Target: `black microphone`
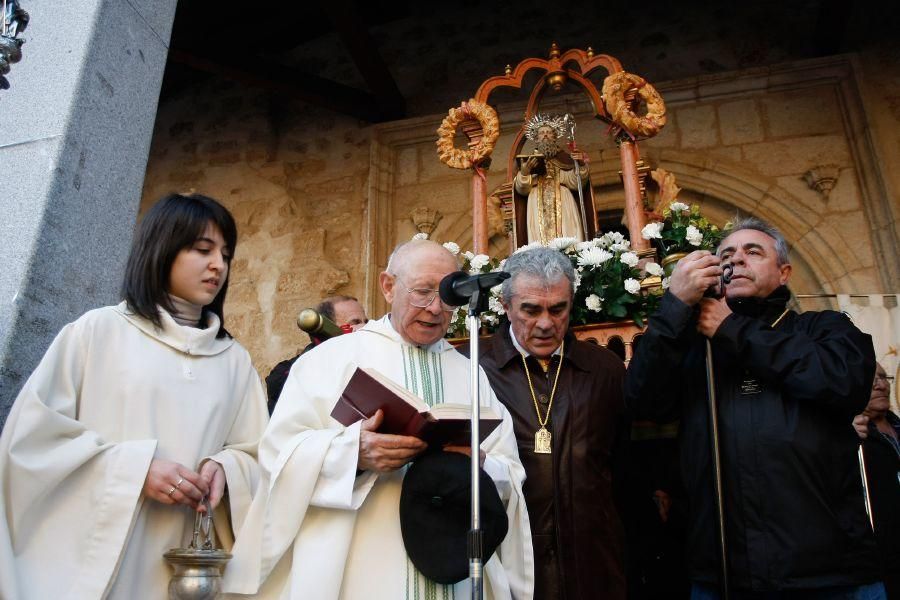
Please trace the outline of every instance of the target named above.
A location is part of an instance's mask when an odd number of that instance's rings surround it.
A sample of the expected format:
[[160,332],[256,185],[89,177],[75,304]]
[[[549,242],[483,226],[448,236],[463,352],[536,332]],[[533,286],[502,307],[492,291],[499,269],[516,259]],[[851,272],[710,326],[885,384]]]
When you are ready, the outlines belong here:
[[509,273],[502,271],[471,275],[463,271],[458,271],[445,276],[441,281],[439,287],[440,299],[446,304],[452,306],[460,306],[466,304],[476,291],[489,289],[494,287],[510,277]]

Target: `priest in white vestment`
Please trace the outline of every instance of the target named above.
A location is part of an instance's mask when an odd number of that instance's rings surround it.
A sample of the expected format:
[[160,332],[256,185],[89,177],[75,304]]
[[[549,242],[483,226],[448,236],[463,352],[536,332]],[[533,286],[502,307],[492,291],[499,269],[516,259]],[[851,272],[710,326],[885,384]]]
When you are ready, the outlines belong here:
[[[418,239],[399,246],[381,277],[382,290],[391,306],[391,313],[357,332],[331,339],[303,356],[294,364],[259,448],[262,481],[234,548],[235,558],[225,572],[224,591],[268,598],[356,599],[467,598],[471,593],[468,579],[447,587],[425,578],[408,559],[400,532],[399,499],[407,463],[424,450],[424,444],[415,438],[374,433],[378,423],[372,418],[345,428],[329,415],[356,367],[371,367],[420,396],[429,406],[441,402],[469,403],[469,361],[443,339],[453,309],[442,304],[436,292],[443,277],[459,268],[454,257],[440,245]],[[490,405],[503,416],[503,423],[482,444],[485,471],[491,477],[506,508],[510,531],[493,556],[485,562],[485,598],[503,599],[533,597],[533,560],[528,516],[522,493],[523,472],[509,414],[496,399],[483,372],[481,376],[481,404]]]

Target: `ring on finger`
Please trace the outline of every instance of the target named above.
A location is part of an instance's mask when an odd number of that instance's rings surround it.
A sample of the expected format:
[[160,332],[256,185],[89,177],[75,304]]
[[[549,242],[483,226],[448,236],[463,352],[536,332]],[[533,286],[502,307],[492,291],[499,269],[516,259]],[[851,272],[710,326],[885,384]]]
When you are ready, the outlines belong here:
[[173,486],[167,493],[168,496],[171,497],[177,489],[177,487]]
[[175,489],[179,489],[181,484],[184,482],[184,478],[182,476],[174,486]]

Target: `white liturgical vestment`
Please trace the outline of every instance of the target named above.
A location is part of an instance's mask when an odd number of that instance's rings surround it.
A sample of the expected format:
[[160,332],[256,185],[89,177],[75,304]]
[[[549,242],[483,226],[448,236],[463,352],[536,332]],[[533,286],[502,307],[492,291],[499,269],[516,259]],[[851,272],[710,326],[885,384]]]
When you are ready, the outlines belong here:
[[217,525],[231,520],[236,531],[248,509],[259,475],[255,449],[266,424],[265,395],[247,352],[231,338],[216,339],[220,320],[213,314],[206,330],[179,325],[163,310],[162,329],[128,311],[123,304],[91,311],[63,328],[17,397],[0,438],[0,580],[0,599],[35,599],[164,598],[172,572],[161,555],[171,548],[188,545],[195,511],[183,505],[166,505],[144,497],[142,489],[152,458],[171,460],[197,471],[203,458],[212,458],[225,468],[228,498],[216,513]]
[[[357,332],[333,338],[303,355],[293,366],[260,446],[261,483],[235,544],[234,559],[225,571],[225,592],[252,594],[258,590],[261,598],[347,599],[470,598],[469,580],[447,587],[425,579],[409,561],[403,544],[399,518],[399,498],[406,468],[383,474],[367,471],[357,474],[360,422],[346,428],[329,415],[357,366],[373,368],[420,396],[429,405],[439,402],[469,403],[470,362],[443,339],[422,349],[404,341],[385,316]],[[509,534],[485,565],[485,598],[531,598],[533,591],[533,560],[528,516],[521,487],[524,477],[509,415],[490,389],[485,373],[481,374],[481,404],[491,406],[503,416],[503,423],[481,445],[487,456],[483,467],[494,482],[507,510]]]

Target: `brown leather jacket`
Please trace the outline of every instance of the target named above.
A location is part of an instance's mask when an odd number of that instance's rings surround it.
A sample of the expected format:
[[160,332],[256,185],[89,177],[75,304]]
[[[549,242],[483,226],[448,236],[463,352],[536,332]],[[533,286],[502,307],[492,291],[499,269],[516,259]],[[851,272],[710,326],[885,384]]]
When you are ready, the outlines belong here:
[[[613,499],[613,457],[626,435],[622,386],[625,370],[621,360],[612,353],[596,345],[577,341],[570,334],[566,339],[562,368],[548,426],[552,434],[552,454],[534,454],[534,436],[539,427],[521,356],[510,340],[509,324],[505,323],[498,333],[481,344],[481,363],[498,398],[512,414],[521,459],[528,476],[523,487],[532,529],[536,576],[535,599],[544,599],[625,598],[623,529]],[[535,392],[539,398],[549,396],[559,359],[555,356],[546,375],[534,358],[527,359]],[[542,414],[546,415],[547,403],[540,403]]]

